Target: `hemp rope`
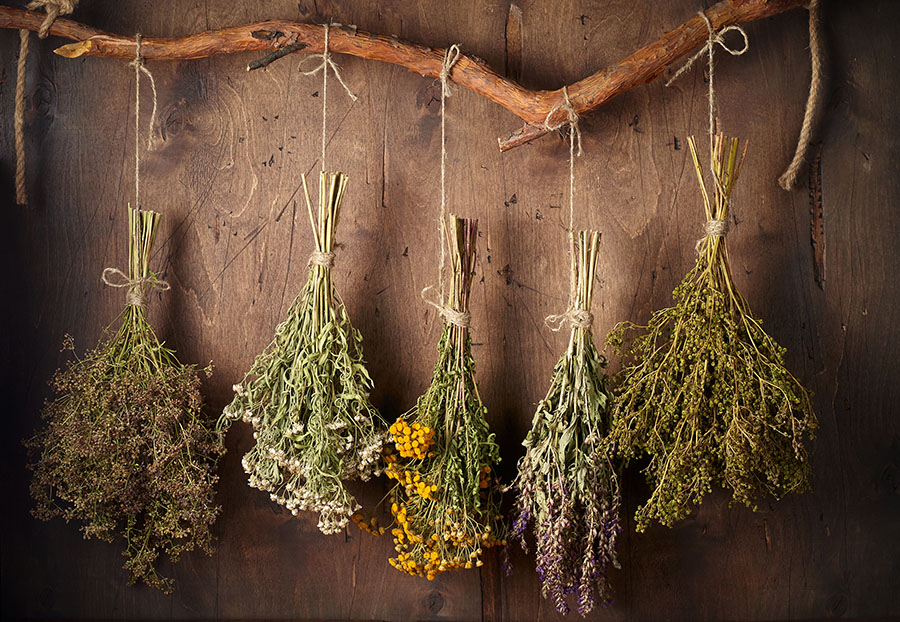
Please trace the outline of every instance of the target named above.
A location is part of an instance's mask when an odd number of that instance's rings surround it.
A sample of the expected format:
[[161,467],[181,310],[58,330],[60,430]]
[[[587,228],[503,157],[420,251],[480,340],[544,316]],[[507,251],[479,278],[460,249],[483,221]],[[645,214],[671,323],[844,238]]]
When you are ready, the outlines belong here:
[[805,161],[811,141],[813,131],[822,103],[822,86],[823,54],[820,0],[810,0],[808,5],[809,17],[809,31],[811,66],[810,88],[798,142],[792,161],[778,180],[779,185],[785,190],[791,190],[796,184],[799,172]]
[[449,323],[464,328],[468,328],[470,324],[470,312],[456,310],[446,304],[446,297],[444,281],[448,242],[446,238],[446,155],[445,99],[453,94],[449,84],[451,70],[461,56],[461,51],[458,44],[453,44],[446,50],[441,70],[439,75],[441,86],[440,113],[441,131],[440,174],[441,178],[440,195],[440,209],[438,227],[440,246],[440,261],[438,271],[438,302],[431,299],[431,294],[434,290],[434,286],[428,286],[422,290],[421,295],[424,301],[438,310],[441,317]]
[[[697,11],[707,26],[709,34],[706,44],[695,54],[666,82],[666,86],[670,86],[673,82],[690,68],[697,59],[705,53],[708,55],[708,126],[710,161],[710,171],[714,184],[721,189],[720,183],[715,173],[713,146],[716,127],[715,111],[714,64],[714,53],[716,44],[733,56],[741,56],[749,50],[749,41],[746,31],[738,25],[731,25],[716,31],[712,23],[704,11]],[[730,231],[730,224],[727,220],[711,219],[705,222],[703,228],[706,235],[697,241],[695,248],[699,255],[703,243],[707,236],[716,237],[724,237]],[[740,50],[729,47],[724,39],[724,35],[731,31],[738,32],[743,39],[744,45]]]
[[[154,78],[152,74],[146,67],[141,53],[142,45],[142,35],[138,32],[135,37],[135,59],[128,64],[135,69],[135,203],[135,210],[140,210],[140,77],[142,72],[149,78],[153,95],[153,106],[149,125],[151,138],[148,138],[148,149],[152,143],[152,134],[157,108],[157,92]],[[170,286],[166,281],[153,277],[132,277],[127,275],[118,268],[108,267],[103,270],[101,280],[105,285],[117,288],[128,287],[126,294],[126,306],[136,306],[142,308],[146,306],[148,288],[163,291],[169,290]],[[113,281],[110,276],[121,277],[120,281]]]
[[[567,324],[574,328],[590,329],[594,317],[589,310],[576,308],[577,290],[577,271],[575,260],[574,202],[575,188],[574,161],[576,153],[575,148],[576,140],[578,145],[577,155],[581,156],[583,152],[582,145],[581,132],[578,124],[579,117],[570,100],[567,87],[563,86],[564,103],[555,107],[548,112],[543,125],[544,129],[551,131],[560,129],[567,124],[569,128],[569,217],[568,234],[569,240],[568,249],[570,265],[570,286],[568,307],[563,314],[552,314],[545,317],[545,323],[553,332],[558,332]],[[567,120],[556,123],[551,122],[552,117],[559,109],[567,112]]]
[[[27,195],[25,173],[26,162],[24,130],[26,64],[29,48],[29,31],[23,29],[19,31],[20,43],[16,77],[16,90],[14,104],[14,130],[16,161],[15,184],[17,205],[27,205]],[[42,39],[47,37],[54,22],[59,15],[71,14],[77,4],[78,0],[34,0],[25,7],[30,11],[44,9],[46,16],[38,31],[38,37]]]

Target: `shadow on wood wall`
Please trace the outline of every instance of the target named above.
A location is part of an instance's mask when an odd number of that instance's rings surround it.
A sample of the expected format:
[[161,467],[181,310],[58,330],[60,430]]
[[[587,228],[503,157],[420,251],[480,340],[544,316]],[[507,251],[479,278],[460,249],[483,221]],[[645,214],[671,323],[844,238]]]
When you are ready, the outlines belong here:
[[[789,348],[788,364],[814,393],[821,428],[813,455],[815,492],[747,511],[717,492],[675,529],[653,528],[638,536],[629,520],[647,489],[632,470],[624,479],[626,530],[621,547],[622,571],[615,573],[616,603],[590,617],[605,620],[870,618],[900,616],[900,385],[896,363],[900,262],[898,88],[894,41],[900,6],[888,0],[828,4],[830,107],[816,168],[825,219],[824,282],[816,284],[807,191],[783,192],[774,183],[793,150],[808,84],[806,14],[800,10],[748,27],[752,51],[739,59],[723,56],[717,74],[720,116],[728,132],[750,140],[750,155],[734,201],[739,223],[729,239],[737,282],[774,337]],[[100,271],[125,259],[125,206],[131,198],[132,71],[122,62],[101,59],[65,60],[51,55],[52,42],[36,45],[29,63],[28,143],[32,206],[13,207],[11,114],[3,114],[0,142],[3,207],[0,211],[6,299],[3,309],[4,422],[2,470],[6,499],[2,516],[2,613],[4,618],[204,618],[558,620],[540,594],[531,557],[513,552],[514,575],[471,571],[422,582],[387,566],[392,543],[358,532],[323,538],[309,517],[294,519],[247,485],[239,461],[251,438],[240,424],[231,431],[221,470],[216,556],[190,555],[169,571],[178,581],[174,596],[125,584],[118,547],[81,539],[75,525],[31,519],[22,439],[33,433],[65,332],[84,350],[121,309],[120,293],[101,286]],[[146,205],[165,214],[156,261],[173,288],[151,304],[151,319],[185,361],[215,363],[215,376],[203,387],[211,413],[217,413],[302,284],[311,241],[295,203],[300,173],[312,170],[318,153],[319,81],[299,74],[296,56],[247,75],[242,55],[151,66],[160,89],[159,148],[145,157],[143,184]],[[439,109],[435,84],[392,66],[341,57],[345,79],[361,97],[355,105],[339,93],[332,98],[330,161],[350,175],[335,280],[360,331],[376,385],[374,400],[389,420],[412,405],[430,378],[439,325],[418,294],[434,280],[438,249],[433,225],[438,203]],[[519,125],[510,114],[460,89],[448,103],[449,203],[453,212],[481,218],[481,257],[472,306],[479,381],[503,454],[502,475],[510,479],[536,402],[543,394],[563,338],[544,329],[541,318],[560,309],[565,297],[564,203],[567,148],[552,136],[500,156],[494,138]],[[196,2],[123,3],[85,0],[76,18],[111,32],[176,35],[265,19],[336,20],[441,48],[454,42],[532,88],[557,88],[629,53],[695,14],[697,2],[438,2]],[[668,90],[658,80],[613,101],[584,121],[585,156],[577,162],[579,223],[603,231],[595,311],[598,334],[623,319],[646,321],[690,266],[702,212],[684,138],[705,131],[705,88],[701,72],[694,71]],[[0,102],[12,110],[17,37],[5,31],[0,40]],[[378,483],[362,495],[376,503],[386,488]]]

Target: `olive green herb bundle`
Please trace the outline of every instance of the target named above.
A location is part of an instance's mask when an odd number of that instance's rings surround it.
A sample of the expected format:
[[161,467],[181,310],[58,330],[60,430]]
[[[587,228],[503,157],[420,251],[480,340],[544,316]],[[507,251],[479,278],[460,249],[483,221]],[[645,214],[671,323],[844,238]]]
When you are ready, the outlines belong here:
[[476,257],[477,221],[453,217],[447,234],[452,270],[447,306],[441,308],[445,323],[438,348],[438,359],[429,388],[419,399],[415,408],[395,422],[390,428],[396,452],[388,453],[386,475],[397,481],[392,493],[392,513],[396,523],[392,532],[397,555],[389,560],[392,566],[407,573],[432,579],[441,572],[483,565],[481,557],[485,549],[503,543],[504,530],[499,510],[500,494],[492,468],[500,460],[498,447],[485,419],[486,410],[478,393],[469,330],[469,298]]
[[567,595],[576,594],[579,614],[587,615],[598,601],[603,605],[611,601],[611,590],[606,574],[611,567],[619,567],[616,552],[617,537],[621,530],[619,519],[620,496],[617,479],[605,440],[609,428],[612,399],[605,370],[607,363],[593,343],[590,312],[600,234],[593,231],[583,231],[578,234],[572,255],[573,296],[567,318],[572,327],[568,345],[555,367],[547,395],[539,404],[529,433],[523,443],[527,451],[518,463],[518,475],[513,485],[516,492],[516,517],[511,534],[526,548],[526,530],[532,524],[535,538],[537,570],[542,583],[542,595],[553,600],[559,613],[568,613]]
[[334,238],[347,181],[346,174],[321,172],[318,211],[315,215],[304,178],[303,184],[316,250],[311,254],[307,284],[291,305],[286,319],[276,328],[273,341],[255,360],[242,383],[234,386],[236,395],[219,422],[224,427],[231,420],[240,419],[253,425],[255,444],[241,461],[251,486],[270,493],[270,498],[297,515],[301,510],[319,513],[318,528],[327,535],[341,531],[360,506],[344,485],[347,480],[367,480],[379,471],[386,426],[368,398],[373,385],[363,361],[361,334],[353,326],[332,281]]
[[808,393],[784,366],[785,350],[767,335],[734,284],[729,267],[725,238],[729,215],[729,199],[739,174],[746,149],[739,155],[739,140],[716,135],[710,142],[714,189],[711,197],[707,192],[694,140],[688,142],[700,185],[707,217],[705,237],[699,242],[697,263],[673,293],[675,306],[655,312],[646,328],[623,322],[607,338],[624,359],[618,382],[611,439],[618,454],[627,461],[644,454],[650,458],[644,472],[652,490],[649,499],[636,512],[637,529],[642,531],[654,520],[668,527],[687,515],[717,483],[731,490],[733,499],[753,508],[763,495],[778,497],[808,489],[809,465],[803,437],[812,435],[817,425]]
[[[51,383],[57,395],[46,403],[43,412],[44,426],[37,435],[27,441],[33,473],[30,490],[35,501],[34,516],[46,520],[56,516],[79,522],[85,537],[124,541],[125,567],[132,577],[169,592],[174,582],[158,574],[158,558],[164,553],[174,562],[182,552],[199,548],[211,554],[213,537],[209,531],[220,508],[213,503],[217,458],[224,453],[221,436],[201,412],[200,378],[194,366],[182,364],[156,337],[143,311],[149,288],[168,288],[149,270],[149,260],[160,214],[129,209],[130,257],[128,276],[110,267],[104,273],[105,283],[128,288],[127,303],[118,330],[107,329],[107,338],[93,350],[57,372]],[[108,276],[118,276],[124,282],[110,283]]]

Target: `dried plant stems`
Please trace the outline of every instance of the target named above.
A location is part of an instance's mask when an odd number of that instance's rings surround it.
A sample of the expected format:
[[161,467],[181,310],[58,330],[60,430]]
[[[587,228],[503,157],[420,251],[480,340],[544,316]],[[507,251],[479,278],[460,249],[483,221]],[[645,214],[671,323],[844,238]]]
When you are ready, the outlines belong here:
[[309,277],[303,290],[293,302],[284,321],[276,329],[273,341],[256,359],[242,383],[235,385],[235,398],[224,411],[220,427],[237,418],[253,425],[255,444],[241,461],[251,486],[269,492],[272,499],[297,515],[302,509],[319,513],[318,529],[327,534],[340,532],[360,506],[344,485],[347,481],[366,480],[379,472],[385,424],[368,399],[372,386],[363,358],[361,334],[353,326],[332,281],[334,238],[347,178],[343,173],[320,173],[318,213],[314,211],[304,179],[303,183],[316,250],[310,258]]
[[[431,385],[412,410],[391,426],[396,453],[388,453],[386,474],[397,481],[392,493],[392,512],[396,523],[392,532],[397,555],[389,561],[398,570],[432,579],[440,572],[482,565],[481,557],[484,549],[503,543],[504,530],[499,510],[500,494],[492,468],[500,460],[498,447],[485,419],[486,410],[480,398],[475,380],[475,364],[471,352],[471,339],[467,323],[446,320],[438,349],[439,354]],[[453,217],[448,230],[452,275],[446,304],[457,314],[468,314],[470,292],[476,257],[477,221]]]
[[655,312],[646,328],[622,322],[607,339],[624,360],[616,393],[613,430],[610,438],[621,457],[628,461],[640,455],[650,456],[645,472],[652,490],[648,501],[636,512],[637,529],[644,530],[653,519],[669,527],[688,514],[717,483],[731,489],[733,499],[754,508],[759,497],[769,494],[779,498],[788,493],[804,491],[808,486],[809,466],[803,439],[818,427],[808,393],[784,366],[785,350],[767,335],[734,284],[729,266],[725,237],[729,215],[729,201],[744,159],[737,140],[718,135],[710,139],[713,193],[707,192],[694,139],[688,140],[707,215],[706,236],[699,242],[697,263],[673,293],[675,306]]
[[[224,451],[221,437],[201,412],[200,379],[194,366],[181,364],[173,351],[160,343],[146,319],[143,303],[147,288],[156,281],[148,264],[160,216],[157,212],[129,210],[129,297],[118,330],[94,349],[56,373],[51,383],[57,395],[44,406],[45,428],[26,442],[33,461],[31,491],[36,503],[34,514],[42,520],[57,516],[81,522],[83,535],[110,541],[121,538],[125,543],[126,566],[132,581],[140,580],[169,592],[173,581],[158,574],[155,563],[162,552],[174,561],[182,552],[199,548],[211,554],[213,537],[209,530],[220,508],[213,503],[217,459]],[[67,339],[67,347],[74,350],[71,339]]]
[[526,530],[532,524],[536,543],[537,568],[542,584],[542,595],[551,598],[561,613],[568,613],[567,595],[576,593],[578,612],[586,616],[598,601],[602,604],[609,602],[612,594],[606,574],[611,567],[619,567],[616,552],[617,537],[621,529],[619,519],[620,498],[617,477],[604,441],[609,428],[612,398],[605,369],[607,362],[594,345],[589,320],[600,235],[594,231],[581,231],[573,241],[572,268],[576,285],[572,309],[587,318],[583,323],[573,323],[567,348],[555,366],[548,393],[540,403],[534,416],[531,430],[523,443],[527,451],[519,462],[517,478],[513,485],[517,495],[513,536],[526,548]]

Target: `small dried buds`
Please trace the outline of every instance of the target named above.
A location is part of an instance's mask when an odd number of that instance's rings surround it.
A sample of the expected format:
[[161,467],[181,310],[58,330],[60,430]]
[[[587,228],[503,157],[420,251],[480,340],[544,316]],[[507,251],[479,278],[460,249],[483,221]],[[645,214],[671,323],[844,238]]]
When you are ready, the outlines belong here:
[[439,572],[481,566],[484,549],[504,543],[504,528],[499,511],[500,492],[491,467],[500,460],[498,447],[485,419],[486,410],[480,398],[475,380],[475,368],[467,322],[453,322],[452,318],[468,314],[469,296],[476,258],[477,220],[452,218],[448,233],[452,268],[447,317],[438,349],[439,354],[431,384],[414,409],[391,426],[394,448],[386,451],[386,475],[397,481],[392,493],[391,510],[395,523],[392,533],[397,555],[389,560],[392,566],[409,574],[433,579]]
[[583,231],[573,240],[572,267],[573,292],[569,314],[572,326],[568,347],[555,366],[548,394],[539,404],[529,433],[523,443],[527,451],[518,463],[518,475],[513,485],[516,495],[516,517],[511,534],[525,549],[528,526],[533,527],[538,573],[542,583],[542,596],[552,599],[559,613],[568,613],[567,595],[576,594],[578,612],[583,616],[592,611],[596,603],[607,604],[613,595],[606,575],[611,567],[619,568],[616,552],[617,538],[621,530],[619,519],[620,496],[617,478],[604,440],[609,428],[612,399],[605,370],[607,362],[594,346],[590,325],[590,313],[599,239],[598,232]]
[[[32,461],[31,493],[36,503],[33,514],[44,520],[57,516],[80,522],[84,537],[96,537],[106,541],[124,540],[126,563],[132,582],[139,580],[169,592],[173,581],[157,573],[157,558],[164,553],[174,562],[182,552],[199,548],[211,554],[213,538],[210,529],[220,509],[214,503],[217,459],[224,453],[221,437],[201,411],[200,379],[194,366],[181,364],[173,351],[159,342],[148,322],[140,302],[145,298],[145,289],[158,281],[149,269],[149,259],[160,215],[156,212],[129,210],[130,245],[129,302],[121,317],[121,327],[93,350],[56,373],[51,384],[57,396],[46,403],[42,414],[46,426],[34,437],[26,441]],[[69,338],[66,347],[75,350]]]
[[304,177],[303,183],[316,249],[311,258],[307,283],[290,308],[286,319],[276,328],[273,342],[257,357],[242,383],[235,385],[235,398],[222,414],[221,427],[238,418],[253,425],[255,444],[241,461],[251,486],[270,493],[270,498],[297,515],[301,510],[319,513],[318,529],[326,534],[339,533],[352,519],[360,525],[359,505],[344,485],[349,480],[366,480],[379,473],[385,436],[383,420],[368,399],[373,384],[364,365],[361,336],[352,324],[332,281],[334,238],[347,178],[343,173],[321,173],[318,214],[314,213]]
[[808,393],[784,366],[785,350],[766,333],[735,286],[730,271],[725,239],[729,214],[729,200],[743,161],[737,140],[718,135],[711,139],[711,166],[715,184],[712,197],[707,193],[694,139],[688,142],[701,189],[707,216],[706,236],[699,242],[696,264],[673,293],[675,306],[655,312],[645,328],[622,322],[608,337],[609,344],[624,357],[618,380],[611,440],[619,456],[628,461],[645,454],[650,460],[644,470],[652,491],[649,500],[636,511],[637,528],[642,531],[654,520],[669,527],[689,513],[716,484],[730,488],[733,499],[755,509],[758,498],[769,494],[778,497],[808,489],[809,465],[803,442],[818,427]]

